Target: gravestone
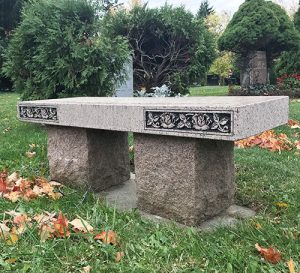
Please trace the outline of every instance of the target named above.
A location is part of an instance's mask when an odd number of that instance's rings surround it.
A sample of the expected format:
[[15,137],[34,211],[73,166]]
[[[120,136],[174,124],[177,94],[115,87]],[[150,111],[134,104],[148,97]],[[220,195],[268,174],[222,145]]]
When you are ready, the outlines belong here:
[[244,65],[241,69],[241,85],[246,87],[247,86],[257,84],[267,84],[268,80],[267,59],[266,55],[266,51],[254,51],[249,53],[247,57],[243,60],[244,64]]
[[125,69],[127,76],[126,82],[119,86],[117,86],[115,96],[118,97],[133,97],[133,62],[131,57],[130,60],[126,63],[125,64]]

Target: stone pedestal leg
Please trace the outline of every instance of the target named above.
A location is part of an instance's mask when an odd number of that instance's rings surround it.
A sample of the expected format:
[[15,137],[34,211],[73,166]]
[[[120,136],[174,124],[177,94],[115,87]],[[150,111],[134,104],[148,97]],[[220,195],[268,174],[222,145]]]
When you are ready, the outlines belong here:
[[134,134],[135,150],[135,166],[137,189],[137,206],[140,210],[163,217],[188,225],[198,225],[202,222],[219,214],[233,204],[234,196],[234,142],[179,137],[151,135],[147,134]]
[[121,132],[100,130],[58,126],[48,126],[48,156],[50,168],[50,175],[52,180],[58,181],[70,186],[80,186],[88,184],[95,191],[99,191],[124,182],[130,178],[130,173],[128,151],[128,144],[127,133]]

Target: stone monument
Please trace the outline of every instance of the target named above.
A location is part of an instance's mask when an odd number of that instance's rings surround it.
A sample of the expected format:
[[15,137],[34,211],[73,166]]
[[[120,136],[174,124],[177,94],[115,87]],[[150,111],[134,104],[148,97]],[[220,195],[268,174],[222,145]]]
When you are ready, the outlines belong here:
[[125,62],[125,69],[127,76],[126,82],[124,84],[117,86],[115,96],[118,97],[133,97],[133,62],[131,57],[126,64]]

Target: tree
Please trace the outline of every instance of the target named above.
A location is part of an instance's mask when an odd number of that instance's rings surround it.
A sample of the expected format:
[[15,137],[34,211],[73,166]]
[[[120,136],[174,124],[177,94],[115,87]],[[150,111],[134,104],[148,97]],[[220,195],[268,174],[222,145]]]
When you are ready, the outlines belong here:
[[0,8],[1,6],[0,13],[0,26],[4,31],[6,35],[16,27],[20,19],[21,11],[24,1],[25,0],[0,0]]
[[114,37],[108,38],[99,32],[102,28],[95,11],[87,0],[37,0],[25,6],[20,24],[15,30],[9,46],[5,55],[4,71],[7,76],[12,78],[15,90],[22,93],[22,99],[37,99],[76,96],[107,96],[113,93],[115,83],[123,79],[123,67],[129,56],[128,45],[123,37]]
[[218,38],[223,33],[227,26],[230,20],[230,15],[226,12],[219,13],[215,12],[214,12],[210,14],[205,18],[205,22],[210,32],[211,32]]
[[300,32],[300,1],[299,3],[299,7],[297,11],[294,15],[294,24],[297,31]]
[[209,15],[213,13],[214,13],[214,11],[213,7],[209,4],[208,0],[205,0],[201,2],[199,9],[196,15],[196,18],[201,19],[205,18]]
[[207,29],[202,20],[196,20],[191,13],[187,11],[182,7],[174,8],[170,6],[166,5],[160,8],[150,9],[146,5],[134,7],[130,12],[122,11],[110,15],[106,18],[107,32],[110,37],[117,35],[123,35],[128,39],[134,54],[133,58],[134,74],[134,85],[137,90],[143,87],[149,92],[152,87],[161,86],[165,84],[171,87],[172,91],[184,93],[188,92],[188,87],[189,83],[204,76],[214,58],[214,39]]
[[210,68],[209,73],[216,75],[218,75],[220,80],[219,81],[219,85],[224,85],[225,81],[225,78],[229,76],[233,69],[234,68],[233,59],[232,53],[228,52],[222,52],[219,57],[215,59]]
[[5,77],[2,73],[2,67],[4,60],[4,55],[8,45],[9,39],[11,36],[12,30],[16,27],[19,22],[22,8],[24,3],[27,0],[0,0],[0,89],[5,90],[9,90],[12,88],[12,84],[9,78]]
[[[238,11],[234,15],[218,42],[220,50],[227,50],[235,52],[241,55],[241,77],[243,86],[255,83],[267,83],[267,76],[258,77],[258,80],[250,75],[257,75],[258,70],[254,67],[258,64],[257,59],[261,57],[261,70],[266,69],[273,59],[280,55],[282,51],[296,47],[299,42],[299,38],[291,21],[285,11],[278,5],[270,1],[258,0],[246,0],[240,7]],[[255,53],[255,51],[261,51],[261,53]],[[262,74],[266,73],[261,71]],[[264,58],[263,51],[265,55]]]
[[[300,44],[298,47],[289,51],[286,51],[282,53],[280,57],[277,61],[275,66],[275,70],[278,77],[284,74],[299,74],[300,72]],[[297,11],[294,15],[294,24],[296,29],[297,30],[300,36],[300,4],[299,2],[299,7]]]

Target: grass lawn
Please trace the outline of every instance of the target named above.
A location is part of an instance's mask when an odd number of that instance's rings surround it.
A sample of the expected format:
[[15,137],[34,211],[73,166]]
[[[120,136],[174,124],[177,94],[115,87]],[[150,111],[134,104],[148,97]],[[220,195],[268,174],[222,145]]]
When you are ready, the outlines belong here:
[[203,86],[199,87],[193,87],[190,89],[191,95],[196,96],[227,96],[228,92],[228,86]]
[[[31,215],[44,211],[63,211],[70,220],[78,215],[85,219],[98,230],[113,229],[119,236],[120,246],[116,247],[95,242],[90,236],[85,237],[75,234],[67,239],[54,238],[41,243],[35,226],[26,231],[15,245],[9,245],[0,239],[0,272],[35,273],[54,273],[81,272],[84,266],[91,265],[92,272],[135,272],[140,273],[153,272],[171,273],[196,272],[222,273],[289,272],[285,261],[293,259],[296,265],[296,272],[300,272],[300,156],[292,152],[275,153],[257,148],[235,150],[237,195],[235,203],[255,209],[258,213],[255,219],[244,221],[235,229],[221,228],[211,233],[204,233],[191,228],[180,228],[173,224],[168,225],[156,224],[142,219],[137,211],[122,213],[108,207],[91,194],[84,198],[84,191],[77,191],[67,188],[63,189],[64,197],[55,201],[44,198],[26,202],[12,203],[0,198],[0,221],[3,221],[4,212],[8,210],[17,210]],[[18,170],[25,177],[44,176],[48,177],[48,169],[46,156],[47,138],[44,126],[19,122],[16,118],[16,103],[19,95],[10,93],[0,94],[0,170],[6,167],[11,172]],[[267,248],[272,245],[282,253],[283,261],[276,265],[270,264],[261,259],[254,246],[256,242]],[[192,89],[192,94],[217,95],[226,93],[224,87],[212,88],[201,88]],[[300,102],[295,100],[290,102],[290,118],[300,120]],[[296,139],[295,133],[300,130],[282,126],[276,130]],[[30,159],[25,156],[32,143],[36,144],[36,157]],[[126,254],[120,263],[115,263],[115,253],[121,249]],[[288,208],[277,208],[275,202],[284,202],[288,204]],[[11,258],[17,260],[9,262]]]

